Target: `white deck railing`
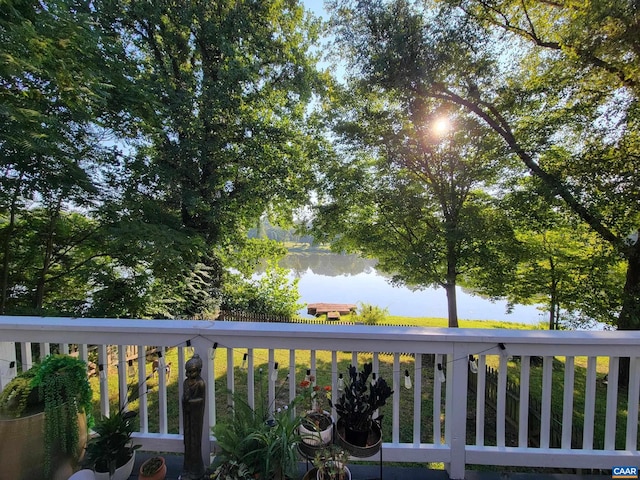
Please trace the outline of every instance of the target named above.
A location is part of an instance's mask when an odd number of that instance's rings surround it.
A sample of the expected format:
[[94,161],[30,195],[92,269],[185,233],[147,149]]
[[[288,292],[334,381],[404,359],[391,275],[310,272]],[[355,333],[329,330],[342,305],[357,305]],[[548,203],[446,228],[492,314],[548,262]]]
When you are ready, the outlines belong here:
[[[221,411],[231,391],[243,392],[251,406],[263,401],[273,409],[276,396],[284,392],[285,400],[293,398],[302,372],[308,368],[316,375],[330,379],[336,398],[339,373],[347,374],[345,365],[371,361],[394,389],[392,400],[385,408],[385,439],[381,453],[385,462],[444,462],[451,478],[462,479],[467,464],[609,469],[617,465],[638,465],[638,407],[640,396],[640,332],[567,332],[459,329],[229,322],[0,317],[0,342],[19,342],[18,368],[9,369],[11,348],[0,348],[0,373],[5,377],[31,365],[35,343],[45,353],[56,343],[62,352],[77,344],[80,357],[89,358],[90,346],[98,346],[96,363],[109,373],[109,352],[116,352],[116,394],[121,404],[126,403],[132,382],[127,367],[138,366],[133,388],[139,391],[140,430],[135,437],[145,450],[177,452],[183,451],[181,411],[175,407],[181,395],[184,363],[194,350],[205,360],[203,374],[209,390],[205,416],[203,451],[209,454],[216,443],[208,428],[225,413]],[[160,371],[169,352],[178,352],[171,379],[159,374],[155,391],[146,392],[150,366],[145,355],[139,355],[133,366],[126,353],[129,346],[156,346],[165,355],[159,359]],[[99,375],[100,410],[107,415],[114,407],[109,400],[109,375]],[[627,392],[617,388],[620,359],[630,357],[630,380]],[[536,383],[541,391],[539,420],[530,420],[529,399]],[[489,377],[484,373],[486,364],[493,364],[498,371],[494,393],[487,396]],[[553,413],[561,415],[561,441],[557,447],[552,442]],[[519,384],[518,405],[514,415],[508,378],[515,376]],[[469,375],[476,375],[477,394],[469,399]],[[469,354],[478,362],[478,374],[469,371]],[[447,379],[443,385],[436,365],[441,364]],[[580,422],[581,443],[571,436]],[[560,375],[561,391],[553,387],[555,377]],[[405,389],[404,376],[411,377],[411,389]],[[509,356],[519,356],[519,362],[509,361]],[[542,356],[541,365],[530,362]],[[487,419],[495,417],[495,427]]]

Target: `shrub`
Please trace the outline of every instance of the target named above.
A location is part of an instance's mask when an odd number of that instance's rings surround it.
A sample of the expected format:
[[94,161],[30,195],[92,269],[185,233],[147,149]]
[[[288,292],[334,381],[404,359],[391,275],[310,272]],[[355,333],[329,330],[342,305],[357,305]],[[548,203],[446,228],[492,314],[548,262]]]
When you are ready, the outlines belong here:
[[359,319],[368,325],[374,325],[381,321],[385,320],[388,317],[389,313],[388,309],[364,303],[361,303],[359,315]]

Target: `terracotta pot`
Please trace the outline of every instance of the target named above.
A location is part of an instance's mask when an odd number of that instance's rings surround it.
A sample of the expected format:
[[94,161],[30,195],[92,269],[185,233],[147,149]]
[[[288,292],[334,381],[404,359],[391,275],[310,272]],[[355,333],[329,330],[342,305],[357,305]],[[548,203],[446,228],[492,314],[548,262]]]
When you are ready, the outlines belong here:
[[[166,476],[167,469],[164,457],[157,456],[159,457],[153,457],[145,461],[140,467],[138,479],[141,480],[164,480]],[[161,465],[154,473],[146,475],[142,473],[144,468],[152,459],[161,459]]]

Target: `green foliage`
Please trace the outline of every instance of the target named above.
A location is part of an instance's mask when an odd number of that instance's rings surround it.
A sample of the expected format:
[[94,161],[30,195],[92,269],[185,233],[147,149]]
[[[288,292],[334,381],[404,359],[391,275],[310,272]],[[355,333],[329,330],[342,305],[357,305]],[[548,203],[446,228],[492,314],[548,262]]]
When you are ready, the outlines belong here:
[[372,363],[365,363],[361,372],[353,364],[349,368],[349,379],[343,391],[334,406],[340,418],[344,422],[345,426],[358,431],[369,431],[374,420],[379,423],[382,419],[382,415],[373,420],[375,411],[386,404],[386,400],[394,393],[382,377],[378,377],[374,384],[368,380],[373,370]]
[[78,459],[78,447],[79,435],[78,414],[90,415],[92,403],[92,391],[87,378],[87,367],[85,361],[66,355],[50,355],[26,372],[22,373],[10,382],[0,395],[0,413],[5,413],[17,417],[44,411],[45,417],[44,432],[45,474],[50,475],[53,460],[60,454],[67,455],[74,459]]
[[216,456],[216,463],[222,465],[233,460],[248,467],[251,476],[258,471],[260,459],[254,453],[258,446],[258,441],[250,435],[256,432],[266,428],[265,419],[262,415],[257,414],[246,402],[239,398],[234,398],[234,407],[230,408],[228,420],[217,422],[212,429],[213,433],[216,438],[217,446],[220,451]]
[[84,361],[67,355],[49,355],[38,366],[31,386],[38,389],[40,399],[44,402],[45,424],[44,436],[45,440],[45,471],[48,475],[51,466],[50,461],[58,451],[68,454],[73,458],[77,458],[77,448],[79,436],[78,419],[78,414],[83,413],[89,415],[91,411],[92,391],[87,378],[87,366]]
[[255,431],[250,434],[250,438],[256,441],[258,446],[250,453],[260,459],[260,476],[264,479],[284,480],[288,478],[293,478],[297,475],[299,458],[296,446],[301,440],[299,429],[303,417],[293,415],[293,410],[285,408],[274,413],[272,417],[267,420],[267,428]]
[[358,318],[366,324],[369,325],[374,325],[378,323],[385,320],[388,316],[389,312],[388,308],[383,308],[378,306],[365,303],[360,303],[360,310],[358,314]]
[[108,472],[112,476],[116,469],[127,463],[139,445],[133,445],[131,437],[135,430],[135,426],[132,421],[136,413],[121,409],[107,417],[103,417],[97,421],[94,430],[97,436],[90,439],[86,448],[86,457],[83,463],[98,472]]
[[31,386],[36,373],[37,365],[28,370],[19,374],[8,383],[0,394],[0,413],[16,418],[33,413],[37,413],[39,405],[42,412],[42,406],[39,400],[38,391]]
[[305,305],[298,303],[300,296],[297,287],[299,279],[290,280],[288,276],[289,271],[278,266],[274,263],[269,262],[265,273],[257,278],[246,278],[238,275],[229,277],[225,289],[225,295],[222,308],[230,310],[240,310],[288,317],[296,315],[297,311]]
[[344,480],[346,477],[346,473],[344,469],[350,457],[349,452],[335,444],[331,444],[318,451],[313,459],[313,464],[318,470],[319,478],[325,480]]
[[292,404],[283,409],[279,409],[271,416],[255,411],[241,399],[236,396],[229,418],[225,421],[219,422],[212,429],[220,451],[214,466],[219,475],[230,475],[229,471],[241,473],[243,477],[248,474],[261,479],[276,479],[295,478],[298,466],[298,455],[296,445],[301,439],[298,430],[303,418],[293,415]]
[[296,4],[270,1],[254,5],[217,6],[190,1],[177,10],[163,2],[147,9],[127,1],[95,2],[90,6],[67,0],[50,0],[34,4],[10,2],[0,21],[0,36],[6,46],[0,67],[0,146],[4,174],[0,179],[0,313],[29,313],[76,316],[210,318],[219,306],[225,266],[217,256],[245,238],[247,229],[265,214],[290,221],[292,210],[306,202],[315,159],[322,154],[318,125],[307,108],[314,95],[323,93],[324,75],[318,72],[310,50],[316,43],[321,25]]
[[[471,114],[497,135],[505,150],[499,162],[520,163],[520,169],[511,171],[521,179],[532,175],[543,187],[535,194],[554,207],[559,199],[565,209],[605,240],[627,264],[626,285],[620,290],[620,314],[615,321],[620,329],[640,327],[640,243],[635,239],[638,233],[638,133],[640,84],[637,63],[631,60],[638,48],[638,10],[629,7],[629,2],[616,0],[584,3],[486,2],[477,0],[365,2],[345,1],[334,2],[333,17],[339,52],[344,55],[361,83],[370,91],[393,95],[401,110],[410,112],[428,126],[438,114],[464,111]],[[615,305],[609,313],[613,318],[617,309]]]
[[[319,241],[332,243],[333,249],[360,253],[379,260],[376,268],[393,275],[392,282],[419,288],[443,286],[451,296],[460,275],[471,269],[493,271],[495,275],[511,266],[502,259],[502,251],[515,245],[509,224],[498,209],[496,199],[487,192],[499,192],[498,179],[509,171],[509,163],[500,161],[504,153],[497,143],[495,136],[472,117],[459,111],[447,112],[455,128],[437,137],[431,129],[438,111],[426,117],[423,110],[433,107],[429,104],[411,109],[402,107],[401,97],[355,82],[335,111],[334,129],[345,146],[345,154],[323,165],[323,196],[316,204],[312,232]],[[456,305],[453,299],[449,304],[450,327],[458,326]]]

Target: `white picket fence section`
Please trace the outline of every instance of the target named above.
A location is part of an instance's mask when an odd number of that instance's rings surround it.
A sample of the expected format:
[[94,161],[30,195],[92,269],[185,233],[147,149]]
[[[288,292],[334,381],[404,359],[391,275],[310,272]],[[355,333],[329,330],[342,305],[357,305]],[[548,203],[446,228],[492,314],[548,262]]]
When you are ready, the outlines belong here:
[[[124,405],[133,386],[139,395],[140,431],[136,433],[136,441],[149,451],[182,452],[182,420],[171,430],[169,412],[182,417],[176,405],[182,393],[184,363],[195,351],[205,360],[202,374],[208,387],[202,450],[207,460],[216,443],[209,428],[225,414],[219,407],[231,401],[229,393],[238,389],[240,376],[249,405],[265,404],[275,409],[277,393],[284,388],[286,399],[293,399],[302,368],[330,375],[334,400],[337,396],[340,372],[346,377],[343,357],[349,355],[351,365],[372,359],[376,373],[381,371],[395,392],[385,408],[385,440],[380,454],[385,462],[443,462],[452,479],[463,479],[466,464],[609,469],[616,465],[639,465],[638,416],[640,397],[640,332],[566,332],[398,327],[206,321],[15,317],[0,316],[0,354],[0,376],[6,379],[34,363],[33,346],[39,343],[39,352],[50,352],[52,344],[65,353],[74,348],[84,360],[97,348],[101,412],[107,415],[113,407],[109,401],[108,375],[118,375],[118,401]],[[149,346],[159,347],[159,352],[178,349],[177,365],[171,365],[171,376],[157,375],[157,391],[146,393],[149,371],[148,358],[140,354],[137,359],[137,378],[130,379],[132,345],[142,352]],[[519,356],[520,398],[516,432],[509,437],[507,409],[507,374],[511,356]],[[537,445],[531,445],[528,404],[532,382],[541,380],[542,408]],[[562,395],[562,442],[558,447],[550,445],[552,396]],[[490,359],[499,365],[495,411],[490,410],[485,395],[485,365]],[[620,398],[617,386],[620,358],[630,357],[630,380],[626,395]],[[582,445],[572,447],[572,426],[575,418],[583,418]],[[493,444],[485,444],[487,415],[496,416]],[[477,396],[468,404],[468,375],[477,375]],[[564,388],[561,393],[552,390],[552,375],[564,375]],[[576,359],[585,364],[583,387],[576,382]],[[400,417],[413,416],[411,432],[401,431]],[[596,389],[606,389],[606,405],[597,404]],[[317,352],[330,351],[331,364],[318,361]],[[165,356],[156,357],[159,373],[165,372]],[[19,345],[19,357],[11,359],[11,341]],[[469,372],[470,354],[478,364],[478,373]],[[117,370],[109,367],[110,352],[116,352]],[[151,411],[156,415],[158,428],[150,432]],[[603,425],[604,438],[596,438],[594,425]],[[226,375],[216,381],[214,373],[226,365]],[[542,368],[532,366],[531,358],[542,357]],[[574,406],[577,398],[584,397],[584,407],[577,410]],[[411,378],[411,389],[405,388],[405,376]],[[284,352],[289,362],[277,362]],[[609,380],[605,386],[601,379],[606,372]],[[541,378],[533,376],[533,370],[541,371]],[[565,365],[559,373],[554,365]],[[166,388],[177,380],[177,388]],[[468,413],[474,425],[468,427]],[[475,413],[467,409],[473,404]]]

